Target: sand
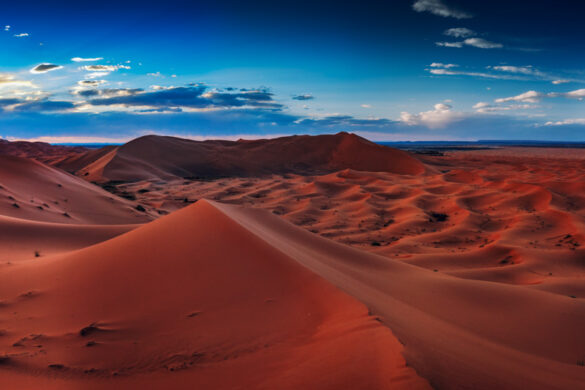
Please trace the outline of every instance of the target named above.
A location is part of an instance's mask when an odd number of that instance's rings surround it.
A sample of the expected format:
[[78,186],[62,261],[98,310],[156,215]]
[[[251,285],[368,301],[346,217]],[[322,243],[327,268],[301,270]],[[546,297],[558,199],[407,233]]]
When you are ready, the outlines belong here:
[[137,211],[135,203],[116,196],[86,181],[57,169],[30,159],[8,156],[0,156],[0,215],[29,220],[70,224],[124,224],[143,223],[151,220],[155,217],[146,212]]
[[58,388],[192,388],[195,384],[204,388],[327,389],[349,388],[386,389],[429,389],[428,383],[407,367],[401,353],[402,347],[389,330],[369,315],[366,307],[305,268],[277,248],[250,232],[215,204],[202,201],[192,206],[106,242],[81,250],[36,261],[24,261],[3,269],[0,275],[0,296],[4,298],[2,305],[2,333],[0,347],[4,352],[0,374],[4,383],[15,388],[50,386]]
[[[334,160],[342,165],[322,165],[324,172],[294,171],[254,171],[250,162],[244,175],[236,175],[218,154],[214,168],[227,167],[225,177],[186,178],[160,162],[171,144],[191,150],[192,144],[165,137],[146,138],[148,147],[122,153],[115,147],[61,158],[78,177],[26,159],[2,160],[0,171],[0,200],[0,249],[0,379],[11,388],[145,388],[340,389],[428,388],[447,389],[585,389],[585,250],[585,161],[561,149],[527,148],[450,152],[443,156],[422,156],[390,152],[402,159],[377,172],[350,165],[367,157],[370,145],[342,134],[349,144]],[[36,206],[58,199],[66,190],[72,218],[63,220],[62,209],[49,213]],[[238,141],[228,147],[252,147],[259,162],[271,158],[267,142]],[[90,181],[127,177],[128,183],[106,183],[111,195]],[[160,155],[152,168],[141,163],[161,141]],[[225,141],[196,144],[216,150]],[[305,148],[314,144],[310,137],[303,140]],[[12,195],[22,207],[11,207]],[[403,163],[410,172],[395,169]],[[131,155],[139,162],[119,158]]]

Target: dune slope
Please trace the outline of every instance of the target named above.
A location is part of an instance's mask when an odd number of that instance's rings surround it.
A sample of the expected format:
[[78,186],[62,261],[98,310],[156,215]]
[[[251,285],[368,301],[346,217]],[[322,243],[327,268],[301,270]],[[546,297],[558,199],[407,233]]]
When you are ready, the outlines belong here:
[[[430,386],[403,362],[402,347],[389,330],[369,315],[366,307],[302,266],[275,246],[236,221],[247,217],[239,211],[202,200],[191,206],[108,241],[71,253],[20,263],[0,270],[0,379],[10,388],[108,389],[117,388],[199,388],[324,389],[354,388],[367,389],[424,389]],[[294,234],[299,228],[287,225]]]
[[0,156],[0,215],[28,220],[69,224],[132,224],[148,222],[154,218],[149,213],[136,210],[134,203],[111,194],[94,185],[74,176],[31,159],[9,156]]
[[16,261],[34,259],[83,248],[112,238],[135,228],[140,225],[88,225],[66,224],[34,221],[2,216],[0,216],[0,266],[10,264]]

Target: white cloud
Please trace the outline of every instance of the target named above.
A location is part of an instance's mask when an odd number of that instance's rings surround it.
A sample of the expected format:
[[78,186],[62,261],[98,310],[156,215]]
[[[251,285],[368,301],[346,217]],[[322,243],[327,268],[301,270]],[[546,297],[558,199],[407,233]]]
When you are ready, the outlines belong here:
[[569,83],[571,82],[571,80],[561,79],[557,79],[559,80],[554,80],[553,79],[552,84],[557,85]]
[[490,106],[490,104],[486,102],[477,102],[473,107],[473,109],[481,109],[486,108]]
[[111,72],[116,71],[119,69],[130,69],[130,66],[122,65],[103,65],[97,64],[95,65],[87,65],[80,68],[81,69],[88,71],[97,72]]
[[366,108],[370,108],[373,107],[369,104],[361,104],[360,107],[364,108],[368,109]]
[[490,49],[503,48],[503,44],[498,43],[489,41],[482,38],[468,38],[463,41],[459,42],[436,42],[435,44],[442,47],[461,48],[465,45],[477,48],[486,49]]
[[500,98],[495,100],[496,103],[503,103],[513,101],[517,102],[532,103],[536,103],[540,101],[545,95],[536,91],[532,90],[515,96],[504,98]]
[[467,38],[469,39],[465,39],[463,43],[469,46],[472,46],[478,48],[485,49],[489,49],[502,48],[503,46],[502,44],[489,41],[482,38]]
[[434,68],[430,69],[426,69],[433,75],[458,76],[466,76],[493,79],[514,80],[519,78],[517,76],[494,74],[482,72],[459,71],[442,68]]
[[458,19],[466,19],[474,17],[469,13],[452,8],[446,5],[440,0],[418,0],[414,2],[412,8],[417,12],[429,12],[435,15],[445,17],[450,17]]
[[104,59],[102,57],[90,58],[75,57],[71,58],[71,61],[76,62],[90,62],[102,60]]
[[93,79],[106,76],[109,75],[110,72],[93,72],[86,74],[84,77],[87,79]]
[[434,62],[430,64],[430,67],[435,68],[443,68],[448,69],[456,67],[458,67],[458,65],[456,64],[452,64],[438,63]]
[[461,27],[459,28],[450,28],[444,31],[444,35],[453,37],[458,38],[466,38],[471,37],[477,35],[473,30],[467,28]]
[[11,27],[10,25],[6,25],[4,28],[4,31],[8,31],[12,28]]
[[20,38],[24,37],[28,37],[30,35],[27,33],[22,33],[18,34],[14,34],[14,37]]
[[[580,89],[572,91],[560,95],[568,98],[572,98],[583,99],[585,96],[585,89]],[[556,94],[548,94],[552,97],[556,97],[558,95]]]
[[473,107],[477,113],[481,113],[484,114],[505,111],[519,110],[534,109],[540,107],[535,105],[529,104],[521,104],[499,105],[493,105],[487,102],[477,102]]
[[581,100],[585,99],[585,89],[579,89],[577,90],[561,93],[554,92],[550,93],[544,93],[531,90],[515,96],[503,98],[496,99],[495,102],[498,103],[503,103],[512,101],[528,103],[536,103],[545,98],[552,98],[563,97],[571,99],[576,99]]
[[546,126],[554,126],[575,125],[585,125],[585,118],[576,118],[572,119],[567,119],[560,121],[550,121],[545,123]]
[[512,73],[529,75],[533,75],[542,77],[547,76],[543,73],[536,69],[529,65],[530,66],[495,66],[487,67],[494,70],[504,72]]
[[162,73],[161,75],[160,71],[158,71],[154,73],[147,73],[147,76],[154,77],[162,77]]
[[445,47],[458,48],[462,48],[463,46],[463,42],[436,42],[435,44],[438,46]]
[[419,125],[423,125],[431,129],[443,128],[455,121],[463,119],[464,114],[460,112],[455,112],[451,110],[452,106],[444,103],[439,103],[435,105],[433,110],[428,111],[417,114],[413,114],[406,112],[402,112],[400,116],[400,121],[409,126]]

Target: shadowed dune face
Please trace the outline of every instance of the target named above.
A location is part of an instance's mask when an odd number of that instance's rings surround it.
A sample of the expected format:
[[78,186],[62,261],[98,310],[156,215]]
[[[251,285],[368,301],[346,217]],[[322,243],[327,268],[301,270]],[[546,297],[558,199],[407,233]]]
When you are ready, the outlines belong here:
[[425,170],[424,165],[408,153],[376,144],[352,134],[340,133],[335,135],[297,136],[247,141],[209,141],[201,142],[171,137],[155,136],[147,136],[139,138],[117,148],[99,152],[90,152],[81,158],[75,158],[55,165],[90,180],[101,181],[135,181],[151,179],[204,178],[265,175],[275,173],[319,173],[332,172],[347,168],[365,171],[381,171],[413,175],[422,174]]
[[57,386],[61,388],[191,388],[195,384],[204,388],[325,389],[352,388],[381,389],[385,388],[426,389],[428,384],[407,367],[401,355],[401,346],[390,331],[369,315],[366,307],[300,265],[277,248],[252,233],[212,204],[204,201],[107,242],[70,254],[46,258],[41,262],[22,262],[0,272],[1,321],[0,349],[3,353],[0,375],[8,386]]

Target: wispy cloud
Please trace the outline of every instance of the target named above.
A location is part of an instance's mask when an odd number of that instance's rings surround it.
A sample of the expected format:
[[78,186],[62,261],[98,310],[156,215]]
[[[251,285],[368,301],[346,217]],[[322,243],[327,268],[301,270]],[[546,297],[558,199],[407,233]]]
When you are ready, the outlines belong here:
[[466,38],[471,37],[477,35],[473,30],[463,27],[458,27],[460,28],[450,28],[444,31],[444,35],[453,37],[458,38]]
[[93,65],[86,65],[80,68],[87,71],[98,72],[111,72],[116,71],[119,69],[130,69],[130,66],[124,65],[103,65],[97,64]]
[[412,8],[417,12],[428,12],[435,15],[445,17],[450,17],[458,19],[468,19],[474,17],[471,14],[446,5],[440,0],[418,0],[414,2]]
[[476,38],[469,38],[464,40],[463,42],[465,45],[472,46],[478,48],[485,49],[489,49],[502,48],[503,44],[493,42],[480,38],[474,37]]
[[504,44],[493,42],[482,38],[474,37],[472,38],[468,38],[463,41],[457,42],[436,42],[437,47],[438,46],[456,48],[461,48],[465,46],[469,46],[482,49],[496,49],[503,48]]
[[91,62],[103,60],[103,58],[102,57],[88,58],[77,57],[73,57],[72,59],[71,57],[71,61],[76,62]]
[[523,93],[512,97],[499,98],[494,101],[497,103],[503,103],[512,101],[530,103],[536,103],[540,101],[545,98],[553,98],[562,97],[570,99],[576,99],[581,100],[585,98],[585,89],[580,89],[567,92],[555,92],[545,93],[532,90]]
[[535,91],[531,90],[515,96],[503,98],[499,98],[494,101],[497,103],[502,103],[514,101],[516,102],[535,103],[539,102],[545,95],[540,92]]
[[548,76],[542,72],[530,65],[526,66],[517,66],[501,65],[499,66],[491,66],[487,67],[497,71],[519,74],[530,75],[541,77]]
[[463,42],[436,42],[435,44],[438,46],[444,47],[457,48],[462,48],[463,46]]
[[30,35],[27,33],[20,33],[18,34],[14,34],[14,37],[20,38],[27,37]]
[[585,125],[585,118],[575,118],[571,119],[567,119],[560,121],[549,121],[545,123],[545,126],[558,126],[579,125]]
[[444,63],[440,63],[434,62],[430,64],[431,69],[432,68],[441,68],[448,69],[458,67],[458,65],[456,64]]
[[514,65],[500,65],[488,66],[480,70],[454,70],[452,64],[433,63],[429,66],[435,69],[426,69],[432,74],[450,76],[466,76],[482,78],[508,80],[531,81],[549,81],[555,84],[561,84],[573,81],[571,80],[559,79],[558,75],[551,74],[543,71],[531,65],[516,66]]
[[493,113],[505,111],[525,110],[538,108],[539,107],[531,104],[520,104],[498,105],[493,105],[487,102],[479,102],[472,107],[479,113]]
[[445,68],[432,68],[426,70],[433,75],[446,76],[465,76],[482,78],[489,79],[512,80],[518,80],[519,78],[518,76],[499,74],[488,73],[484,72],[466,71],[453,70]]

